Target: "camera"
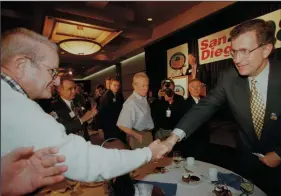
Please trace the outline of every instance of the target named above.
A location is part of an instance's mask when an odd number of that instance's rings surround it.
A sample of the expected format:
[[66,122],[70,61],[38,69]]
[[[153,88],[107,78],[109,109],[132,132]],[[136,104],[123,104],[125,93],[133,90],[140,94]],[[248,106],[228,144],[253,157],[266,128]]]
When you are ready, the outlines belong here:
[[166,89],[170,87],[171,81],[169,80],[165,80],[164,83],[164,85]]
[[165,94],[169,97],[171,97],[175,94],[174,93],[172,89],[170,89],[171,84],[171,80],[165,80],[163,84],[165,87],[164,92],[165,90]]

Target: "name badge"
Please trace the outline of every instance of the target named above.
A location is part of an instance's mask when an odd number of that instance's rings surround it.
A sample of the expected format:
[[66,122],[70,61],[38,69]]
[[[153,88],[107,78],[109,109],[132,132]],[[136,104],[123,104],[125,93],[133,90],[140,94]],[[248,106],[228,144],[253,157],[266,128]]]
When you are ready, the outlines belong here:
[[166,117],[171,117],[171,110],[169,109],[167,110],[166,111]]
[[82,106],[82,108],[81,106],[82,111],[86,109]]
[[72,119],[75,115],[75,114],[72,110],[69,114]]
[[116,98],[113,98],[113,102],[116,102]]

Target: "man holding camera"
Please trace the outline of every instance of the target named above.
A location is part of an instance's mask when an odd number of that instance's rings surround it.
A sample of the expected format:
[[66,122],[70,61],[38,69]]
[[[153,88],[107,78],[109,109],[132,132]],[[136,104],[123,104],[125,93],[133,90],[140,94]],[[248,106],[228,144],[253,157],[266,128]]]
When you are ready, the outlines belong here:
[[155,136],[156,138],[163,139],[169,136],[175,126],[182,117],[186,111],[182,108],[185,108],[185,102],[183,97],[174,93],[174,91],[175,85],[173,80],[171,79],[166,79],[161,82],[161,88],[158,93],[158,100],[156,100],[152,107],[152,116],[154,120],[155,126],[155,132],[156,130]]

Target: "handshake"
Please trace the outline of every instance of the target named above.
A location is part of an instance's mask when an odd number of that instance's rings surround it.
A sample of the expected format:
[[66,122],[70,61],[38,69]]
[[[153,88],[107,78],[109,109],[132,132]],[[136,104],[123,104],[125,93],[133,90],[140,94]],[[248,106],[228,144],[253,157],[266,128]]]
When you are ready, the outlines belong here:
[[173,148],[175,144],[176,144],[179,139],[180,138],[176,135],[172,133],[165,141],[160,141],[159,139],[154,141],[148,146],[150,149],[152,153],[152,157],[151,159],[152,161],[160,159],[165,155],[169,153]]

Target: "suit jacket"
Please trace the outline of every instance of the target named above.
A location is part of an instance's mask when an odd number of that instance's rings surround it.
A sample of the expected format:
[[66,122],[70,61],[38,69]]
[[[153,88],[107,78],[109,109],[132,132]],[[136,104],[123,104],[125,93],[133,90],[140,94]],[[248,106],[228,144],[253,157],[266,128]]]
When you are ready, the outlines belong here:
[[[208,143],[209,141],[209,131],[207,126],[204,122],[199,128],[197,128],[196,132],[192,134],[190,138],[188,138],[188,141],[191,142],[191,141],[195,143],[195,144],[199,142]],[[185,101],[185,111],[189,111],[196,103],[192,97],[193,96],[189,96]],[[199,101],[198,104],[199,104],[204,97],[201,96]],[[201,118],[199,115],[197,118]]]
[[120,131],[118,127],[116,126],[118,118],[123,106],[124,100],[123,95],[118,92],[115,97],[114,94],[111,90],[107,90],[102,96],[100,99],[100,104],[98,108],[99,112],[97,119],[98,123],[104,131],[105,137],[106,139],[110,137],[115,137],[119,138],[121,132]]
[[220,107],[224,102],[228,102],[235,120],[240,127],[239,133],[241,141],[241,146],[245,151],[265,153],[275,151],[281,158],[281,106],[280,102],[281,98],[281,62],[272,60],[270,60],[270,67],[268,83],[267,97],[266,110],[261,138],[259,140],[256,135],[253,124],[250,109],[250,91],[248,79],[249,78],[240,76],[235,68],[230,68],[223,73],[216,87],[204,98],[187,113],[180,121],[176,127],[185,131],[188,136],[197,129],[200,125],[208,120]]
[[40,99],[36,100],[36,101],[45,112],[48,113],[52,112],[51,109],[51,107],[52,103],[56,101],[57,97],[52,97],[49,99]]
[[[57,116],[58,116],[57,121],[65,126],[66,132],[68,134],[73,133],[79,135],[83,137],[88,141],[89,141],[89,136],[85,122],[83,125],[82,125],[78,117],[77,116],[71,117],[70,112],[71,114],[71,110],[61,97],[59,96],[55,102],[51,105],[51,111],[52,111],[56,112]],[[75,107],[78,107],[80,115],[80,118],[86,111],[86,109],[75,105]]]

